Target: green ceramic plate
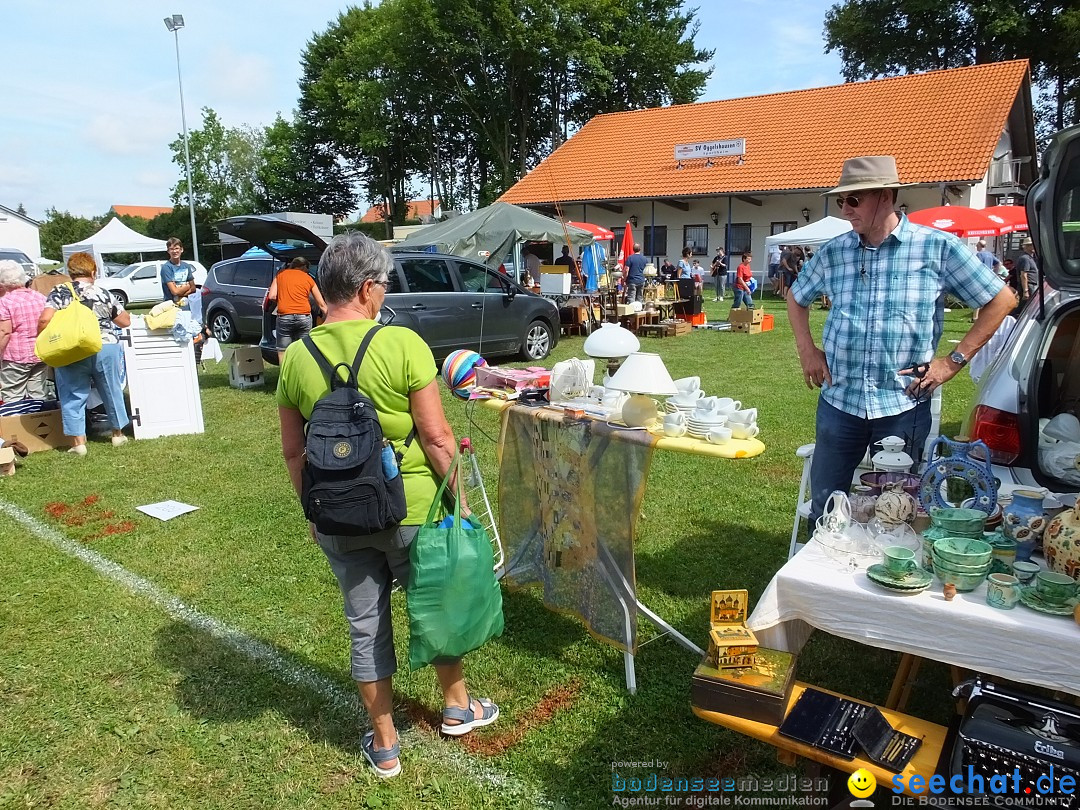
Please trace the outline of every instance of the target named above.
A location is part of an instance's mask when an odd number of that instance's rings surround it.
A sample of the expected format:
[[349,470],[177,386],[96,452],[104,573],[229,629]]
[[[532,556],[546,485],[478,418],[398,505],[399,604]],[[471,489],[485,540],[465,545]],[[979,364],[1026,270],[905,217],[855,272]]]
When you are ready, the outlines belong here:
[[869,566],[866,573],[869,580],[880,586],[890,590],[912,593],[919,592],[930,586],[933,576],[920,568],[910,573],[897,577],[887,570],[884,565],[879,563]]
[[1025,586],[1020,588],[1020,601],[1026,606],[1036,611],[1052,615],[1065,616],[1072,616],[1078,601],[1075,597],[1060,604],[1047,603],[1037,594],[1035,586]]

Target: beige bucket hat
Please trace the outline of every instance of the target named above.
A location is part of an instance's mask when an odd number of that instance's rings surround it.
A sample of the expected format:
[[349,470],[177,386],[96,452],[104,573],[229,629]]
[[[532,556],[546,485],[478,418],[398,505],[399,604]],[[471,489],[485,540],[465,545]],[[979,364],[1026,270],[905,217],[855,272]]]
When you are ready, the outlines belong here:
[[822,194],[824,195],[839,194],[863,190],[897,188],[912,185],[899,182],[895,158],[891,156],[864,156],[849,159],[844,162],[838,186]]

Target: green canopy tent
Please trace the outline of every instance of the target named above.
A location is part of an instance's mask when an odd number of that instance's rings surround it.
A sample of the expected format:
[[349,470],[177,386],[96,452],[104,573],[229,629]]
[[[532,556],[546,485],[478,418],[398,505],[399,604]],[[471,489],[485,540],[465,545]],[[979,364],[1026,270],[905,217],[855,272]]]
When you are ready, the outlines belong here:
[[565,244],[568,234],[571,247],[582,247],[593,243],[594,237],[590,232],[571,226],[565,226],[559,221],[513,204],[497,202],[491,205],[419,230],[394,247],[400,249],[422,250],[428,247],[439,252],[480,260],[490,267],[497,268],[517,243],[532,241],[549,242],[553,244]]

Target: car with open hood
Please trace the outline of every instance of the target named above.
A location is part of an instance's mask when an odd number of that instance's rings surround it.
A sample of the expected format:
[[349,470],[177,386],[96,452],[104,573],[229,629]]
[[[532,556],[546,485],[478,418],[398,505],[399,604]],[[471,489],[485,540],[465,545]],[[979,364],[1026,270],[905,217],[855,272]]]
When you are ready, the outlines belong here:
[[1025,204],[1039,272],[1039,285],[980,378],[973,409],[965,421],[963,432],[988,444],[995,473],[1004,487],[1043,487],[1055,494],[1080,492],[1080,395],[1080,126],[1055,134],[1046,150],[1038,179],[1029,188]]
[[[414,329],[425,341],[438,360],[458,348],[472,349],[486,356],[519,354],[523,359],[536,361],[545,358],[558,342],[559,314],[556,304],[528,290],[504,274],[475,261],[452,255],[415,251],[400,251],[392,253],[393,268],[380,321]],[[246,240],[265,252],[279,266],[299,255],[306,257],[314,274],[327,243],[304,227],[266,216],[231,217],[216,224],[220,232]],[[276,363],[276,315],[265,310],[261,316],[261,350],[266,361]],[[216,334],[218,320],[228,316],[228,302],[204,297],[204,313]],[[261,292],[263,302],[273,274],[268,269]],[[232,325],[240,327],[239,315]]]

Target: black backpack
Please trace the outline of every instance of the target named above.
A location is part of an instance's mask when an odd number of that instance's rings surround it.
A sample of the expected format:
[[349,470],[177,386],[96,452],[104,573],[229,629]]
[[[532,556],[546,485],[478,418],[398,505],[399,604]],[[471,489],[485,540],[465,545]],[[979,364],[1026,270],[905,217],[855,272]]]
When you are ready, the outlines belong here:
[[[400,466],[402,456],[384,439],[374,403],[358,389],[359,370],[368,346],[380,326],[375,326],[365,335],[351,367],[342,362],[332,366],[308,335],[303,338],[303,343],[329,379],[331,391],[315,403],[306,427],[306,462],[302,475],[301,502],[306,516],[322,534],[354,536],[370,535],[397,526],[408,514]],[[406,451],[415,436],[415,428],[409,434],[404,446]],[[342,367],[348,374],[343,381],[339,372]]]

